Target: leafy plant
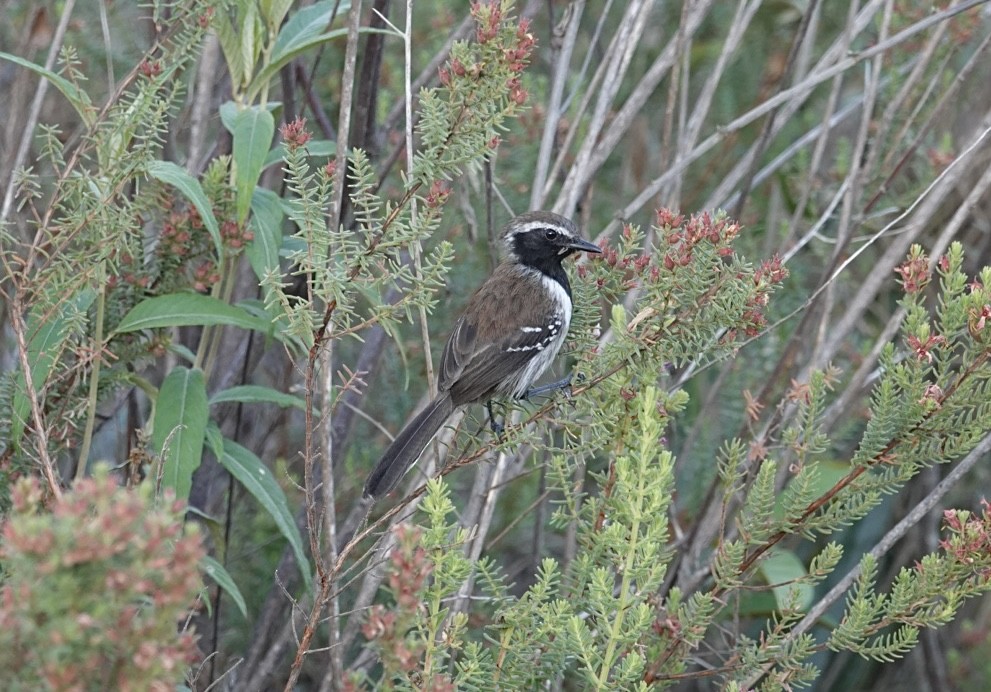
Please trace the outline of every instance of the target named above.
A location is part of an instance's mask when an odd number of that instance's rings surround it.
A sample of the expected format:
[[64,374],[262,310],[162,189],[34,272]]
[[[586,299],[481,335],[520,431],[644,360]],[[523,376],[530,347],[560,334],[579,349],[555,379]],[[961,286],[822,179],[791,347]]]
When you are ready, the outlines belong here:
[[[983,103],[989,31],[972,2],[934,9],[925,4],[572,3],[553,17],[497,0],[464,4],[182,0],[143,7],[64,5],[54,26],[47,10],[17,2],[0,32],[0,57],[13,71],[8,128],[1,132],[0,283],[0,505],[23,476],[32,477],[33,513],[22,514],[22,493],[6,524],[96,545],[88,523],[60,524],[63,503],[111,490],[98,461],[111,460],[149,518],[107,532],[134,572],[151,560],[141,541],[165,533],[179,546],[178,515],[162,519],[154,494],[175,493],[208,532],[211,554],[197,563],[216,584],[210,615],[193,615],[207,661],[190,685],[256,690],[297,687],[637,689],[711,683],[729,689],[866,686],[858,675],[898,676],[897,658],[920,656],[936,690],[950,686],[940,646],[961,650],[960,616],[989,586],[980,458],[991,445],[987,337],[990,271],[974,229],[991,179],[980,165],[991,121]],[[359,490],[387,435],[435,384],[434,357],[469,291],[497,260],[499,220],[529,207],[571,215],[605,252],[569,266],[576,310],[559,368],[574,373],[570,396],[505,403],[506,431],[495,439],[471,409],[429,444],[403,493],[371,507]],[[71,588],[87,611],[52,619],[48,639],[149,600],[143,593],[122,604],[89,577]],[[192,649],[167,637],[163,613],[141,610],[170,669],[153,673],[175,685]],[[48,555],[26,549],[10,560],[6,588],[49,568]],[[51,664],[26,657],[11,669],[38,684],[62,684]],[[73,644],[71,672],[95,681],[114,672]],[[13,632],[35,632],[32,611],[13,610]],[[87,634],[105,660],[121,653]],[[89,511],[116,516],[103,498]],[[979,116],[951,118],[960,103]]]

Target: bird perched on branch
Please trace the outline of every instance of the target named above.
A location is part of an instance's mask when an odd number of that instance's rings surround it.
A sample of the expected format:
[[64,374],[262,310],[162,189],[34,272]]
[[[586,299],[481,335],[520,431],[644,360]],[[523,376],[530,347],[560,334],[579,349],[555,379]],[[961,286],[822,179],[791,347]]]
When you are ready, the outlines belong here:
[[599,246],[582,239],[573,221],[554,213],[537,211],[519,215],[508,223],[502,235],[507,256],[469,301],[445,347],[439,365],[438,395],[402,429],[390,445],[365,483],[363,496],[377,499],[390,492],[413,465],[429,442],[456,409],[473,403],[488,402],[494,397],[524,398],[538,392],[530,388],[550,365],[564,342],[572,315],[572,301],[569,280],[561,262],[567,257],[581,251],[601,253]]

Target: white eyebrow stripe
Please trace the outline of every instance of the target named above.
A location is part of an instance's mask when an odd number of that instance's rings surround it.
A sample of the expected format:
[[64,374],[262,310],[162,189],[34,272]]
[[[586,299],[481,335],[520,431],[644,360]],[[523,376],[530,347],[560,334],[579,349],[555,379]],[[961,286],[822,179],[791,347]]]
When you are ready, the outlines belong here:
[[552,226],[551,223],[544,221],[531,221],[519,227],[513,231],[512,235],[516,235],[520,233],[523,233],[542,228],[547,228]]
[[575,237],[569,230],[547,221],[531,221],[513,230],[509,235],[510,237],[540,229],[550,229],[555,231],[561,235],[571,239]]

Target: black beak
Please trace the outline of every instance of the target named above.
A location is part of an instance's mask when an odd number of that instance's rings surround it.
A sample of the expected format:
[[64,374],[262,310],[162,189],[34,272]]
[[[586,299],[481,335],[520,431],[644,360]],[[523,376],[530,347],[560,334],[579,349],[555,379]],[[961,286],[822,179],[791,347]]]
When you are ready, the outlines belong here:
[[603,250],[595,244],[580,238],[575,238],[569,242],[567,248],[579,251],[584,251],[592,253],[601,254]]

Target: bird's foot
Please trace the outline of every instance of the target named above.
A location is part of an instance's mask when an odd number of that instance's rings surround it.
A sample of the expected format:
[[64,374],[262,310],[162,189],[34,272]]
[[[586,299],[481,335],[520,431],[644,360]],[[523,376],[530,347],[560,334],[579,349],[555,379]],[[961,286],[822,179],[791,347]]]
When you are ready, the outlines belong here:
[[[536,387],[531,388],[526,392],[522,398],[529,400],[531,397],[544,395],[558,391],[563,391],[566,397],[570,398],[572,385],[572,375],[570,375],[560,380]],[[579,373],[577,377],[579,383],[585,380],[584,375]]]
[[492,401],[488,400],[486,403],[486,407],[488,414],[490,427],[492,431],[498,438],[500,442],[504,441],[503,436],[505,425],[497,421],[494,414],[492,406]]

